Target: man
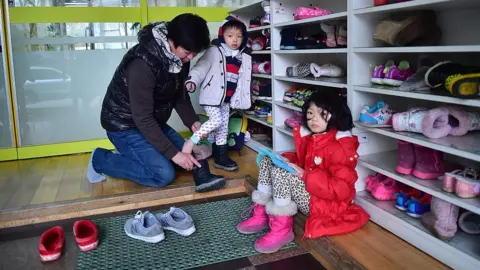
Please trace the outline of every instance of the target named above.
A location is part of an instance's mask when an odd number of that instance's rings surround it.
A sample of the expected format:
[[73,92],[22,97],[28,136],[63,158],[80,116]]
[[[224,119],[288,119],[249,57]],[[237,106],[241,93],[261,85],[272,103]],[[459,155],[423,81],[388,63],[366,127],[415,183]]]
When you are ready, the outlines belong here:
[[105,180],[104,174],[117,178],[130,179],[141,185],[156,187],[163,187],[171,183],[175,177],[175,171],[173,163],[187,170],[192,170],[198,193],[223,188],[225,181],[223,177],[210,174],[207,159],[197,161],[192,155],[181,152],[185,140],[176,131],[166,124],[171,115],[172,109],[176,110],[185,125],[195,132],[201,125],[191,103],[190,99],[183,86],[189,70],[189,61],[209,46],[209,32],[206,21],[197,15],[183,14],[176,17],[170,22],[163,22],[146,25],[138,34],[138,44],[128,51],[117,68],[109,85],[103,102],[101,114],[101,124],[118,153],[99,148],[93,150],[90,160],[87,175],[88,180],[93,183]]

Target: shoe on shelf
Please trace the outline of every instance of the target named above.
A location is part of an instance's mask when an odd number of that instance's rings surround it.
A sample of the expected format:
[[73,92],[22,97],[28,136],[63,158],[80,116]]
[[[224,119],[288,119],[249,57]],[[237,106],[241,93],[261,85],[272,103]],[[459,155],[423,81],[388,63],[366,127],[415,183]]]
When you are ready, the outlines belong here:
[[344,70],[340,67],[333,64],[325,64],[321,66],[318,65],[314,63],[313,62],[310,66],[310,70],[314,77],[316,78],[324,76],[325,77],[332,77],[336,78],[341,77],[344,75]]
[[376,187],[378,184],[386,180],[387,180],[388,177],[379,173],[378,173],[374,176],[369,176],[365,179],[366,185],[366,189],[368,192],[372,192]]
[[447,61],[444,62],[441,62],[435,65],[428,70],[425,75],[425,81],[430,88],[445,90],[451,95],[461,98],[471,98],[479,96],[480,80],[480,67],[469,67]]
[[302,125],[303,123],[303,116],[299,113],[291,117],[286,119],[284,122],[286,127],[292,128],[293,129]]
[[399,191],[399,187],[397,183],[394,179],[390,178],[388,178],[383,181],[379,181],[372,189],[371,193],[374,198],[378,200],[386,201],[391,200],[395,200],[395,194]]
[[322,49],[327,48],[325,43],[326,41],[326,35],[323,31],[321,33],[310,36],[302,37],[297,37],[295,43],[296,48],[299,49]]
[[252,80],[251,86],[251,90],[253,95],[258,96],[260,91],[260,86],[261,82],[259,80],[253,79],[255,80]]
[[400,140],[398,140],[398,152],[397,150],[398,156],[397,161],[396,172],[406,175],[410,175],[415,167],[416,159],[414,148],[414,144]]
[[296,90],[297,92],[297,87],[293,86],[295,87],[292,87],[286,90],[283,97],[283,102],[289,103],[293,101],[293,97]]
[[157,219],[159,220],[162,225],[164,230],[172,231],[180,235],[187,237],[194,233],[196,230],[193,220],[186,212],[179,208],[171,207],[167,213],[161,214],[163,213],[156,214]]
[[280,31],[281,35],[280,48],[282,50],[293,50],[297,49],[296,46],[296,41],[298,34],[298,29],[292,28],[287,28],[289,29],[284,29]]
[[262,30],[262,35],[265,37],[266,41],[266,50],[270,50],[271,48],[271,42],[270,42],[271,40],[270,29],[266,29]]
[[413,198],[419,198],[424,194],[418,190],[411,188],[411,189],[403,191],[401,191],[395,194],[395,201],[396,199],[395,206],[396,208],[403,211],[407,211],[409,201]]
[[286,69],[286,73],[287,77],[294,77],[303,78],[308,76],[311,74],[310,65],[309,63],[300,63],[302,64],[297,64],[291,67],[287,67]]
[[337,47],[342,48],[346,48],[347,46],[347,26],[346,22],[344,23],[342,23],[336,26],[336,39]]
[[86,252],[97,248],[99,243],[98,236],[98,230],[96,225],[92,221],[86,220],[79,220],[74,223],[73,230],[76,241],[81,251]]
[[306,90],[305,90],[298,92],[298,96],[297,97],[294,101],[294,104],[298,106],[298,107],[302,107],[304,105],[305,101],[307,101],[313,93],[313,91],[308,89]]
[[431,201],[431,211],[425,214],[421,218],[421,223],[429,230],[435,235],[439,238],[445,241],[452,239],[455,235],[458,229],[457,223],[459,214],[459,207],[448,202],[444,201],[437,197],[433,197]]
[[336,48],[338,47],[336,33],[336,26],[334,25],[329,24],[325,23],[321,23],[321,29],[325,32],[326,36],[326,42],[325,40],[326,47],[331,48]]
[[267,42],[265,37],[264,36],[261,36],[254,38],[252,41],[251,49],[254,51],[260,51],[266,49]]
[[431,180],[436,179],[441,176],[445,174],[445,163],[443,157],[443,153],[439,151],[433,149],[418,145],[414,145],[415,157],[415,165],[412,172],[412,175],[418,178],[426,180]]
[[255,110],[255,115],[258,117],[262,118],[266,118],[271,111],[269,107],[265,106],[258,106]]
[[389,109],[389,106],[384,101],[380,101],[375,104],[371,106],[364,106],[360,113],[360,117],[359,122],[364,125],[368,126],[377,127],[392,127],[392,119],[393,111]]
[[462,198],[474,198],[480,195],[480,176],[479,172],[471,168],[467,168],[460,173],[456,174],[455,180],[455,194]]
[[125,232],[129,237],[146,242],[151,243],[157,243],[165,239],[165,237],[163,229],[160,223],[155,216],[148,211],[143,212],[138,210],[134,217],[126,221],[124,228]]
[[270,6],[270,1],[263,1],[261,4],[262,7],[264,11],[264,14],[262,18],[261,19],[261,25],[270,25]]
[[396,47],[409,45],[413,41],[427,34],[435,28],[436,24],[436,13],[432,10],[421,10],[417,11],[409,12],[407,16],[399,20],[384,20],[377,24],[374,30],[373,37],[374,40],[391,45]]
[[254,17],[256,18],[251,19],[249,24],[249,28],[256,28],[261,26],[261,17]]
[[429,194],[424,193],[420,198],[411,198],[409,202],[408,201],[407,211],[407,215],[408,215],[415,218],[419,218],[424,214],[430,211],[430,207],[432,198],[433,197]]
[[62,254],[64,243],[64,229],[60,226],[56,226],[46,231],[41,235],[40,240],[39,246],[40,260],[43,262],[47,262],[54,261],[60,258]]
[[267,115],[267,120],[266,118],[267,123],[272,124],[273,124],[273,121],[272,114],[270,111]]
[[414,73],[410,66],[409,62],[405,61],[401,61],[398,66],[398,67],[394,65],[389,67],[384,70],[385,76],[383,80],[383,84],[391,86],[395,86],[397,87],[399,86],[405,81],[412,76],[413,76]]
[[393,60],[388,60],[385,65],[379,65],[375,66],[372,72],[372,76],[371,81],[373,84],[383,84],[383,81],[385,77],[385,69],[387,69],[390,67],[395,65]]
[[271,84],[260,84],[259,86],[258,99],[263,100],[272,100],[272,88]]
[[294,20],[301,20],[316,17],[328,15],[332,14],[332,12],[328,10],[319,8],[317,7],[297,7],[295,12],[294,15]]
[[469,213],[468,211],[461,214],[458,221],[459,226],[465,233],[470,234],[476,235],[480,234],[480,215],[470,212]]

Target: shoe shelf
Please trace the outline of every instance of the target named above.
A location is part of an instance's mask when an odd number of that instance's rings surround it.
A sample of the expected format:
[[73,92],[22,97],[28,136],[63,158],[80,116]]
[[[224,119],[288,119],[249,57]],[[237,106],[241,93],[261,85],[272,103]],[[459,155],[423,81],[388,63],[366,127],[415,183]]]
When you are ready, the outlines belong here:
[[454,269],[480,269],[480,236],[469,235],[459,231],[451,241],[443,241],[437,238],[428,231],[421,223],[419,219],[412,218],[404,212],[397,209],[392,201],[377,201],[366,191],[357,192],[355,203],[359,205],[371,214],[371,220],[395,234],[413,245],[423,251],[438,259]]
[[[259,10],[263,10],[262,5],[261,7],[262,0],[255,0],[250,3],[251,4],[246,4],[236,8],[230,10],[229,13],[234,15],[241,14],[248,14],[254,12],[258,13],[256,12]],[[248,26],[248,22],[246,25]]]
[[271,53],[271,51],[269,50],[261,50],[259,51],[252,51],[252,53],[253,55],[258,54],[270,55]]
[[248,27],[247,32],[251,33],[252,32],[261,31],[266,29],[270,29],[270,25],[265,25],[267,26],[262,26],[253,28],[249,28]]
[[286,135],[293,137],[293,133],[291,128],[286,127],[285,125],[280,125],[282,126],[276,126],[276,130]]
[[311,77],[301,78],[282,76],[278,76],[276,75],[275,74],[274,79],[278,80],[302,84],[322,86],[340,88],[346,88],[347,86],[347,78],[331,78],[325,77],[315,78]]
[[397,87],[391,87],[380,85],[367,84],[365,85],[356,85],[352,87],[356,91],[376,94],[383,95],[400,97],[416,99],[442,103],[454,104],[467,106],[480,107],[480,97],[476,99],[462,99],[454,97],[449,96],[445,96],[434,94],[418,92],[399,91]]
[[455,46],[432,46],[398,47],[369,47],[365,48],[359,47],[354,47],[353,50],[354,53],[456,53],[469,52],[471,53],[476,52],[480,52],[480,45],[457,45]]
[[438,11],[457,9],[467,9],[473,7],[478,7],[480,4],[478,0],[416,0],[405,2],[380,6],[373,6],[373,0],[358,0],[353,2],[353,15],[375,15],[379,13],[390,12],[398,12],[411,10],[428,9],[432,9]]
[[271,79],[272,77],[271,75],[265,74],[252,74],[252,77],[258,78]]
[[433,149],[446,153],[472,160],[480,163],[480,142],[478,132],[471,132],[459,137],[451,136],[438,139],[431,139],[424,136],[422,134],[409,132],[399,132],[395,131],[391,128],[378,128],[365,126],[355,121],[355,127],[392,138],[401,140]]
[[269,150],[273,150],[272,145],[269,144],[262,141],[257,141],[253,139],[248,140],[250,141],[245,142],[245,145],[250,148],[253,149],[260,149],[265,147],[269,149]]
[[287,103],[282,101],[275,101],[274,104],[279,106],[285,108],[295,111],[302,112],[302,108],[295,105],[291,103]]
[[332,49],[328,48],[330,49],[306,49],[286,50],[274,50],[275,55],[276,54],[336,54],[347,53],[347,49],[345,48],[334,48]]
[[274,102],[272,100],[262,99],[256,99],[256,101],[263,102],[268,104],[272,104]]
[[267,118],[262,118],[252,115],[247,115],[247,118],[251,120],[261,124],[269,127],[273,127],[273,125],[268,123],[266,119]]
[[288,21],[286,22],[273,24],[274,29],[275,28],[280,28],[293,27],[293,26],[297,27],[305,25],[313,24],[317,24],[323,22],[334,20],[346,20],[347,18],[347,14],[348,14],[345,10],[345,12],[334,13],[329,15],[311,18],[307,19],[292,21]]
[[397,151],[388,151],[361,156],[358,161],[359,164],[378,173],[382,174],[395,180],[417,189],[467,210],[480,215],[480,198],[475,198],[467,199],[458,197],[453,193],[449,193],[442,190],[442,180],[425,180],[417,178],[411,175],[408,176],[397,173],[395,170],[397,163],[397,159],[398,155]]

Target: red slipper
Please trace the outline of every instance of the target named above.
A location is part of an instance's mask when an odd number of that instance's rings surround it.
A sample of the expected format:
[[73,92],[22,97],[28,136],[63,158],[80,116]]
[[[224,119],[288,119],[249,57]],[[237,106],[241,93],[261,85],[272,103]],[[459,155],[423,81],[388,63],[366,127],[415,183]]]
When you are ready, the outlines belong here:
[[56,226],[46,231],[41,235],[40,239],[39,248],[40,258],[42,262],[47,262],[54,261],[60,258],[63,249],[64,241],[64,232],[62,227]]
[[79,220],[74,223],[74,233],[76,241],[81,251],[86,252],[97,248],[98,244],[98,230],[95,224],[88,220]]

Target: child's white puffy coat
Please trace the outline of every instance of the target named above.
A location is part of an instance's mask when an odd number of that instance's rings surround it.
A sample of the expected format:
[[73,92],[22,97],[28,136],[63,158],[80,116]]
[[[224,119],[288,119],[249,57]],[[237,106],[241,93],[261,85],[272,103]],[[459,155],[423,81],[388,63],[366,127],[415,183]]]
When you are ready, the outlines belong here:
[[[225,98],[226,79],[225,75],[226,71],[226,60],[224,55],[219,48],[215,46],[211,46],[200,58],[193,68],[190,71],[187,82],[194,82],[196,89],[200,89],[199,102],[201,106],[218,106],[222,104]],[[250,92],[252,68],[252,59],[250,55],[242,52],[242,63],[239,72],[239,78],[236,90],[230,101],[230,107],[234,109],[249,109],[251,106],[251,96]]]

